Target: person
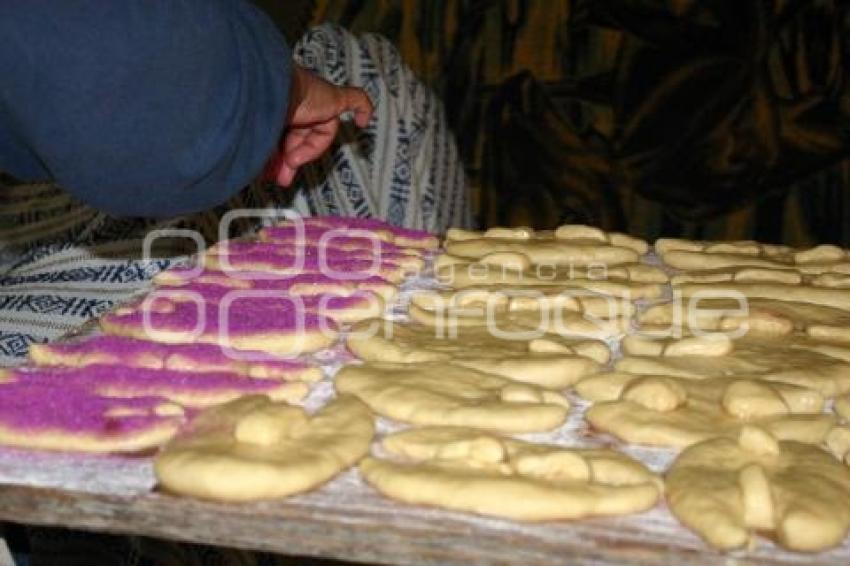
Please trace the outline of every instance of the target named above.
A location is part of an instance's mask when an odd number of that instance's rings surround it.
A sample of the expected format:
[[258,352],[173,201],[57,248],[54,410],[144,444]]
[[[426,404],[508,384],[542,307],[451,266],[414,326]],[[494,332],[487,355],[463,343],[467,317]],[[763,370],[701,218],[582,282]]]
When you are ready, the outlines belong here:
[[[229,236],[245,235],[290,211],[304,216],[335,215],[381,218],[395,225],[441,232],[450,226],[470,226],[471,210],[462,164],[440,100],[411,72],[391,43],[379,35],[355,35],[329,22],[306,29],[306,20],[288,43],[280,30],[288,27],[245,0],[177,0],[165,3],[130,0],[119,4],[81,0],[58,3],[35,0],[25,3],[0,3],[0,30],[5,40],[0,52],[0,366],[19,364],[32,343],[43,343],[70,334],[91,319],[149,287],[152,276],[184,260],[192,240],[157,239],[157,254],[145,255],[143,242],[158,231],[191,231],[208,245],[220,238],[222,222],[234,209],[249,213],[233,223]],[[295,1],[270,11],[278,18],[289,9],[302,20]],[[353,120],[339,120],[346,109]]]
[[298,169],[322,155],[335,139],[341,115],[350,112],[357,127],[366,127],[374,108],[363,89],[330,84],[291,61],[291,50],[271,20],[253,4],[239,0],[179,0],[158,3],[133,0],[107,4],[96,0],[47,1],[0,3],[0,152],[0,168],[22,180],[53,180],[83,201],[114,215],[164,217],[199,211],[224,202],[262,172],[282,186],[290,186]]

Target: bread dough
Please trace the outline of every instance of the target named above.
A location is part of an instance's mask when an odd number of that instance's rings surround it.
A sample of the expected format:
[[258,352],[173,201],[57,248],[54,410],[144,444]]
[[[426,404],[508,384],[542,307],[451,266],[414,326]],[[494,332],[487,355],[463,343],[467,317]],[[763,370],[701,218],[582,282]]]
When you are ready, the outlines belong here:
[[[668,266],[685,271],[710,272],[717,270],[728,270],[733,273],[739,273],[741,268],[758,268],[765,271],[784,271],[791,275],[817,276],[823,274],[850,274],[850,258],[845,250],[831,245],[823,245],[804,250],[796,250],[783,246],[776,246],[748,241],[742,242],[690,242],[681,240],[663,239],[656,242],[656,250]],[[763,274],[771,277],[767,272]]]
[[551,241],[554,237],[554,231],[550,230],[536,230],[530,227],[524,226],[519,226],[515,227],[493,227],[483,231],[470,230],[458,228],[448,228],[444,242],[457,241],[473,240],[485,238],[490,238],[523,241],[528,240],[538,240]]
[[[385,312],[385,303],[381,297],[369,291],[359,291],[339,296],[331,294],[319,295],[290,295],[286,292],[246,291],[225,286],[189,282],[187,284],[173,287],[161,286],[152,291],[147,301],[140,308],[158,309],[160,302],[166,309],[170,302],[187,302],[214,306],[221,305],[221,309],[230,308],[230,305],[237,304],[234,308],[273,312],[283,310],[299,310],[329,318],[339,323],[349,323],[381,315]],[[119,308],[120,312],[130,312],[133,306]]]
[[301,408],[274,402],[264,396],[247,396],[203,413],[194,420],[188,429],[165,446],[154,461],[154,470],[159,484],[169,492],[204,499],[232,502],[241,502],[284,497],[310,490],[319,486],[354,464],[367,453],[374,433],[374,420],[368,408],[355,398],[341,395],[311,416]]
[[458,327],[481,327],[497,329],[502,332],[512,329],[522,328],[526,329],[514,337],[521,339],[527,339],[549,334],[603,339],[621,334],[628,328],[630,319],[624,318],[606,319],[590,318],[569,310],[555,310],[555,314],[537,311],[510,311],[494,312],[488,316],[485,309],[464,308],[444,312],[427,310],[419,307],[415,304],[409,304],[409,314],[411,319],[421,324],[447,332]]
[[759,268],[763,270],[776,270],[780,271],[791,269],[792,265],[771,259],[764,258],[749,254],[709,253],[676,250],[662,254],[662,258],[665,264],[673,268],[686,271],[695,271],[738,270],[742,268]]
[[674,251],[703,252],[709,254],[716,254],[720,253],[755,256],[762,255],[769,257],[786,257],[794,250],[790,247],[778,245],[759,243],[751,240],[714,242],[708,241],[696,241],[672,238],[659,238],[654,245],[655,251],[662,256]]
[[537,231],[528,227],[495,227],[482,232],[451,228],[447,231],[446,244],[463,241],[485,239],[509,240],[534,242],[558,240],[582,245],[593,244],[606,244],[630,249],[641,255],[646,254],[649,247],[646,241],[621,233],[608,233],[598,228],[585,225],[573,224],[560,226],[554,231],[541,230]]
[[[277,266],[295,266],[302,259],[306,265],[311,265],[318,259],[317,265],[321,266],[323,261],[329,265],[350,260],[365,261],[375,261],[377,265],[396,265],[411,273],[421,271],[425,261],[420,254],[413,254],[397,249],[362,247],[345,248],[304,243],[297,245],[294,241],[290,243],[282,242],[224,240],[205,250],[205,256],[219,256],[218,260],[210,259],[210,264],[224,262],[220,256],[228,256],[231,265],[235,265],[247,258],[254,258],[263,263],[271,263]],[[381,246],[380,240],[375,240],[376,247]]]
[[664,284],[671,280],[662,268],[642,263],[625,264],[616,266],[600,265],[578,266],[573,265],[563,266],[536,267],[530,258],[521,252],[496,252],[474,260],[445,253],[438,256],[434,262],[434,271],[446,277],[452,272],[464,270],[470,273],[470,277],[478,276],[479,273],[489,270],[500,274],[504,272],[528,272],[520,274],[530,278],[537,277],[542,279],[546,277],[572,281],[608,281]]
[[724,376],[740,376],[778,383],[785,383],[816,390],[825,397],[830,398],[850,391],[850,363],[817,351],[815,347],[805,348],[805,342],[800,342],[797,347],[790,347],[795,342],[785,339],[762,340],[748,337],[734,341],[734,350],[727,355],[716,357],[694,356],[625,356],[616,362],[615,367],[617,371],[646,375],[665,375],[696,379]]
[[613,265],[634,263],[639,260],[640,254],[632,249],[592,241],[570,242],[559,240],[545,240],[541,239],[519,240],[512,238],[489,238],[485,238],[456,241],[451,239],[445,243],[446,252],[456,256],[473,259],[481,258],[490,254],[509,252],[520,253],[528,257],[533,264],[560,266]]
[[152,296],[162,297],[172,301],[202,301],[213,304],[220,304],[226,301],[239,301],[284,302],[304,305],[308,311],[324,315],[340,322],[350,322],[373,316],[382,314],[386,303],[381,296],[370,291],[357,290],[340,294],[329,292],[311,295],[301,294],[294,294],[284,290],[243,289],[226,286],[191,281],[184,284],[175,286],[158,286],[151,292]]
[[388,497],[408,503],[428,505],[523,521],[567,520],[602,515],[621,515],[645,511],[655,505],[662,491],[662,485],[658,478],[638,462],[612,450],[574,449],[519,441],[465,428],[431,427],[404,431],[386,437],[381,444],[395,459],[364,458],[359,468],[367,482]]
[[[606,270],[602,269],[591,274],[582,272],[577,268],[569,267],[538,267],[521,271],[491,264],[473,263],[458,263],[456,264],[445,264],[434,273],[438,281],[455,289],[492,286],[502,288],[518,287],[525,288],[552,288],[549,290],[565,293],[571,292],[577,296],[599,293],[630,300],[661,298],[665,288],[661,283],[641,282],[637,280],[607,279]],[[648,274],[644,274],[645,280],[652,277]]]
[[767,299],[777,301],[786,301],[825,306],[846,311],[850,310],[850,290],[836,289],[808,286],[793,286],[770,283],[755,283],[751,284],[737,283],[729,283],[724,285],[702,284],[685,284],[674,287],[674,291],[679,291],[683,297],[692,297],[696,295],[701,295],[710,298],[720,296],[720,298],[742,296],[748,299]]
[[45,366],[83,367],[96,364],[172,370],[188,372],[230,372],[248,377],[292,381],[315,382],[321,379],[323,375],[319,367],[302,360],[280,358],[259,352],[241,352],[239,356],[228,355],[221,346],[209,344],[165,344],[116,336],[91,336],[79,342],[59,342],[47,344],[34,344],[29,347],[29,358],[34,365]]
[[265,252],[254,253],[217,255],[213,253],[207,253],[201,256],[202,265],[207,269],[224,271],[230,273],[237,271],[269,272],[277,275],[322,274],[342,280],[358,280],[376,276],[394,283],[401,282],[411,270],[396,262],[362,254],[358,258],[347,254],[330,257],[320,258],[318,254],[301,256],[295,253],[288,254]]
[[310,295],[332,295],[345,296],[364,291],[375,293],[388,303],[392,302],[397,296],[398,292],[397,286],[380,277],[373,276],[355,280],[338,278],[330,274],[312,273],[284,275],[261,271],[225,271],[206,269],[198,269],[179,267],[160,272],[154,278],[154,284],[165,287],[176,287],[193,283],[238,289],[276,292],[299,296]]
[[448,362],[426,362],[418,364],[370,363],[342,367],[335,379],[335,386],[338,392],[356,395],[375,412],[386,417],[419,425],[439,425],[466,426],[504,432],[536,432],[550,430],[563,424],[568,414],[569,404],[564,395],[530,384],[522,383]]
[[246,394],[265,394],[275,399],[294,401],[303,399],[309,391],[309,385],[299,382],[291,382],[269,379],[256,379],[226,372],[187,372],[168,370],[158,370],[117,365],[91,365],[77,368],[54,367],[14,369],[0,373],[8,381],[15,381],[24,384],[57,383],[85,390],[104,397],[161,397],[188,407],[204,407],[227,402]]
[[702,330],[736,330],[743,327],[753,333],[771,335],[789,335],[795,330],[807,331],[812,327],[825,336],[831,336],[824,329],[831,328],[840,329],[850,325],[850,312],[836,308],[799,302],[751,298],[743,305],[738,300],[730,298],[700,298],[698,302],[676,301],[651,306],[637,317],[641,325],[656,325],[670,327],[693,327]]
[[839,460],[850,466],[850,427],[845,424],[839,424],[832,428],[825,439],[826,448]]
[[644,255],[649,251],[649,247],[646,241],[623,233],[611,232],[607,233],[598,228],[584,225],[571,224],[559,226],[554,233],[554,237],[558,240],[573,241],[594,240],[615,246],[624,247],[634,250],[637,254]]
[[[771,359],[761,360],[766,363],[757,363],[756,359],[750,359],[739,352],[724,357],[710,358],[695,356],[669,357],[649,357],[627,356],[619,360],[615,365],[616,371],[647,375],[663,375],[681,377],[692,379],[703,379],[709,377],[747,375],[764,381],[796,385],[817,391],[825,397],[830,398],[850,390],[850,375],[848,371],[847,363],[825,357],[817,358],[812,355],[800,356],[795,352],[793,356],[778,350],[771,353]],[[781,365],[782,357],[789,362],[786,366]],[[812,360],[814,364],[806,365],[806,359]]]
[[433,249],[439,247],[439,238],[424,230],[410,229],[396,226],[375,218],[360,218],[337,216],[317,216],[284,221],[277,226],[290,226],[294,223],[302,223],[306,229],[313,227],[337,230],[341,232],[363,231],[387,236],[387,240],[399,246],[423,249]]
[[830,455],[817,447],[790,441],[777,441],[763,430],[748,426],[741,431],[738,439],[724,438],[714,439],[692,446],[681,453],[672,466],[666,478],[668,505],[675,516],[716,548],[728,550],[749,546],[756,532],[766,532],[782,546],[791,550],[811,552],[823,550],[840,544],[850,526],[850,472]]
[[534,312],[547,311],[554,315],[561,311],[573,311],[587,316],[606,319],[633,316],[636,310],[633,302],[613,297],[601,296],[574,289],[554,286],[550,287],[503,287],[492,285],[449,291],[428,290],[414,293],[409,297],[412,304],[425,310],[473,309],[490,309],[495,312]]
[[[456,364],[515,380],[552,388],[564,388],[586,375],[596,372],[610,358],[610,351],[603,342],[592,340],[569,340],[556,335],[547,335],[529,340],[516,340],[497,337],[485,327],[459,327],[452,336],[440,335],[435,328],[416,324],[402,324],[379,320],[369,320],[355,325],[347,335],[346,343],[350,351],[364,361],[404,363],[418,363],[428,361],[450,361]],[[515,329],[519,333],[525,329]]]
[[842,396],[834,400],[834,408],[836,413],[845,421],[850,421],[850,396]]
[[670,280],[673,285],[678,285],[686,283],[717,283],[724,282],[757,283],[763,282],[796,285],[803,283],[803,278],[801,274],[795,271],[752,267],[746,268],[712,271],[702,271],[681,273],[673,276]]
[[789,350],[799,350],[813,352],[820,354],[839,360],[850,363],[850,345],[826,343],[821,341],[807,336],[793,335],[788,341],[787,346]]
[[390,232],[381,232],[377,237],[373,231],[329,229],[317,226],[303,226],[299,228],[292,225],[281,225],[262,228],[258,234],[260,241],[272,243],[290,248],[297,246],[304,248],[317,247],[329,250],[354,251],[367,250],[380,255],[391,257],[396,254],[401,254],[411,256],[422,257],[425,249],[401,246],[389,240],[393,239]]
[[829,342],[839,342],[845,344],[850,343],[850,327],[832,322],[829,324],[812,324],[806,328],[806,333],[814,339]]
[[[518,340],[510,337],[502,338],[482,327],[474,326],[462,326],[442,334],[435,332],[435,328],[414,324],[406,324],[380,319],[372,319],[353,325],[347,336],[347,342],[357,354],[375,361],[388,361],[402,363],[416,363],[424,361],[443,361],[454,357],[463,358],[492,357],[499,358],[506,354],[558,354],[588,358],[601,365],[607,364],[611,357],[610,349],[603,341],[579,338],[568,338],[553,334],[544,334],[531,340]],[[385,354],[378,351],[378,347],[395,350],[384,355],[394,359],[377,360]],[[526,328],[507,328],[521,333]]]
[[[631,391],[629,398],[641,403],[648,398],[640,393],[654,392],[658,397],[649,398],[651,403],[666,404],[672,409],[687,403],[698,407],[721,408],[729,414],[745,420],[758,415],[820,413],[825,406],[825,398],[816,391],[788,384],[766,382],[745,378],[720,377],[697,380],[667,376],[647,376],[614,371],[595,374],[582,379],[575,386],[576,391],[582,398],[595,402],[619,400],[629,385],[635,383],[660,381],[662,386],[642,387],[643,391]],[[664,399],[677,399],[672,405]]]
[[[460,241],[478,239],[485,237],[483,232],[454,227],[449,227],[445,235],[444,243],[448,243],[450,241]],[[513,233],[517,234],[520,237],[517,239],[529,239],[534,232],[533,229],[525,227],[517,227]]]
[[[585,295],[575,296],[571,293],[557,289],[507,289],[491,286],[459,291],[423,291],[411,295],[409,313],[412,318],[422,324],[449,332],[454,328],[472,326],[486,326],[489,322],[495,333],[507,334],[517,339],[525,339],[531,328],[545,333],[583,336],[603,338],[619,334],[626,330],[635,307],[632,302],[609,297]],[[512,333],[521,328],[526,328],[518,335]]]
[[810,284],[815,286],[835,288],[842,289],[846,289],[850,288],[850,278],[847,274],[829,273],[824,273],[812,277],[809,281]]
[[222,311],[217,304],[197,304],[190,302],[158,299],[119,309],[99,319],[101,329],[107,334],[166,343],[190,344],[197,343],[217,344],[238,350],[254,350],[279,355],[293,356],[316,351],[330,346],[338,335],[337,325],[329,318],[294,308],[288,301],[235,301],[225,316],[221,316]]
[[[137,452],[154,448],[171,438],[185,422],[183,408],[161,397],[113,398],[101,395],[87,388],[77,387],[57,380],[34,377],[25,381],[21,380],[0,383],[0,445],[43,450],[102,453]],[[6,370],[6,379],[13,372]],[[0,370],[0,382],[4,373]]]
[[635,356],[665,356],[669,357],[690,356],[716,357],[729,354],[733,349],[733,342],[727,335],[716,333],[697,336],[691,336],[679,339],[656,339],[641,335],[630,335],[625,337],[622,342],[622,349],[627,354]]
[[[508,327],[524,327],[550,333],[604,338],[622,333],[628,328],[631,316],[635,309],[631,302],[613,297],[600,296],[585,289],[562,284],[545,286],[515,287],[479,284],[473,288],[451,291],[424,291],[412,295],[409,313],[412,319],[424,325],[448,329],[463,326],[480,326],[489,324],[500,329]],[[600,281],[603,285],[616,283]]]
[[663,256],[679,251],[716,256],[720,255],[759,256],[773,259],[786,265],[803,265],[836,263],[849,259],[846,251],[834,245],[820,245],[806,249],[795,249],[787,246],[761,243],[750,240],[742,241],[723,241],[719,242],[703,241],[694,241],[670,238],[661,238],[655,242],[655,249],[657,253]]
[[743,425],[754,422],[771,431],[779,438],[818,444],[822,442],[834,424],[834,417],[821,413],[825,399],[815,391],[786,384],[765,382],[754,379],[715,378],[697,381],[666,376],[639,376],[617,372],[585,378],[577,386],[578,393],[597,402],[585,413],[586,420],[598,430],[609,433],[626,442],[681,447],[719,436],[735,436]]

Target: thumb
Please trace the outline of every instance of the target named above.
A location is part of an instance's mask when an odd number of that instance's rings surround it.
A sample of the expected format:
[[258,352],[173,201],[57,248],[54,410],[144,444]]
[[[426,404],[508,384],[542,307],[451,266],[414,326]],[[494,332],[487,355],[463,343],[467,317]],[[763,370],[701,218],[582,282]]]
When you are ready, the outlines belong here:
[[366,127],[372,116],[374,109],[371,101],[365,91],[359,88],[349,87],[342,88],[343,111],[350,111],[354,113],[354,120],[357,126],[361,127]]

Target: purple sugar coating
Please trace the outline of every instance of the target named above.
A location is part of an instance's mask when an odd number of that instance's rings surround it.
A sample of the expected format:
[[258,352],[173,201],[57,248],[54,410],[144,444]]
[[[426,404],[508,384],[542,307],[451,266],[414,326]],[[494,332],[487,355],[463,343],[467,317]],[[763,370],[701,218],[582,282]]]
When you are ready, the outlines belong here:
[[[166,344],[118,336],[101,335],[88,338],[80,342],[50,344],[46,348],[60,354],[85,354],[102,352],[114,355],[119,358],[127,359],[135,356],[152,355],[162,359],[175,355],[206,364],[213,364],[227,366],[235,361],[218,345],[212,344]],[[240,353],[240,359],[249,359],[251,364],[275,369],[281,371],[299,371],[313,366],[303,361],[281,358],[268,353],[247,351]]]
[[428,239],[433,237],[432,234],[424,230],[409,229],[395,226],[381,220],[373,218],[336,217],[332,216],[317,216],[303,219],[306,226],[314,225],[325,226],[354,228],[368,230],[386,230],[401,236],[412,239]]
[[[348,247],[367,250],[375,250],[380,253],[409,253],[408,249],[391,242],[384,241],[373,237],[355,234],[351,235],[334,233],[332,237],[328,237],[325,245],[329,244],[331,249]],[[264,228],[263,235],[268,238],[270,243],[278,245],[295,245],[299,243],[299,235],[293,227],[286,226]],[[309,231],[305,236],[305,240],[300,241],[301,245],[313,246],[318,247],[322,234],[330,233],[328,228],[308,227]]]
[[267,252],[254,252],[237,255],[231,255],[221,263],[225,265],[227,261],[231,267],[249,266],[253,267],[257,265],[268,266],[273,269],[293,269],[297,264],[302,271],[307,270],[322,273],[326,269],[333,270],[334,275],[342,279],[344,275],[350,275],[358,279],[363,276],[378,275],[369,271],[376,269],[399,269],[399,265],[390,261],[367,259],[351,259],[350,254],[345,254],[340,257],[326,257],[324,262],[320,262],[318,256],[304,256],[300,264],[296,263],[299,259],[293,255],[289,256]]
[[[218,304],[203,304],[201,310],[205,315],[202,333],[206,335],[223,330],[220,323],[227,322],[227,331],[230,335],[243,336],[280,332],[289,333],[301,330],[310,330],[336,327],[329,318],[294,308],[292,304],[274,299],[260,300],[255,299],[234,301],[226,311],[227,317],[220,317],[220,310]],[[199,307],[194,302],[168,301],[173,307],[173,312],[148,312],[147,317],[152,330],[191,331],[197,327]],[[106,315],[112,323],[141,327],[145,324],[145,311],[135,310],[129,313]]]
[[[355,281],[347,280],[341,280],[323,273],[304,273],[287,275],[279,278],[269,278],[269,272],[257,271],[237,271],[238,277],[231,276],[234,272],[205,268],[197,274],[192,274],[190,269],[182,271],[188,276],[182,278],[184,282],[194,281],[214,285],[229,286],[234,288],[243,287],[247,284],[252,288],[266,290],[289,290],[293,285],[306,284],[316,284],[314,285],[348,283],[358,285],[391,285],[386,279],[376,275],[360,278]],[[182,277],[182,273],[176,270],[168,270],[175,273],[176,277]],[[184,283],[174,285],[184,285]]]
[[[271,242],[265,242],[266,245],[277,246],[271,250],[282,255],[296,255],[295,249],[303,249],[305,257],[323,255],[327,258],[333,259],[338,258],[353,258],[369,260],[376,256],[383,260],[397,261],[402,260],[407,260],[418,257],[416,253],[412,253],[401,247],[386,242],[376,241],[378,245],[374,245],[361,238],[346,238],[342,244],[322,247],[316,244],[303,245],[297,248],[293,240],[277,239]],[[256,246],[253,250],[247,247],[235,248],[226,252],[230,255],[268,249]],[[344,238],[337,238],[334,242],[342,242]]]
[[[303,273],[289,276],[285,279],[270,279],[263,277],[252,280],[252,287],[256,289],[262,289],[285,290],[296,284],[312,284],[316,285],[329,284],[352,283],[357,286],[366,285],[391,285],[388,281],[381,276],[375,275],[359,278],[355,281],[347,280],[341,280],[335,277],[322,273]],[[240,277],[246,273],[251,272],[241,272]]]
[[[334,242],[341,241],[348,239],[355,241],[366,242],[367,237],[362,235],[358,236],[347,236],[343,234],[335,228],[331,228],[315,224],[305,224],[302,230],[297,229],[294,224],[279,225],[262,229],[263,234],[273,239],[283,239],[287,241],[294,240],[303,236],[306,244],[317,244],[320,239],[331,231],[336,232],[329,238]],[[342,227],[343,231],[348,227]]]
[[[252,242],[237,241],[233,242],[225,242],[209,251],[214,255],[238,255],[258,253],[269,253],[295,257],[296,253],[294,246],[288,246],[278,242],[258,241]],[[298,247],[304,256],[317,256],[323,253],[327,258],[346,257],[353,252],[362,254],[371,250],[365,248],[354,250],[345,250],[333,247],[321,247],[313,243],[308,243]]]
[[162,388],[189,393],[195,392],[226,391],[234,390],[249,393],[265,393],[279,388],[283,382],[266,379],[254,379],[230,372],[191,372],[161,369],[138,368],[118,365],[92,365],[80,368],[36,368],[15,370],[11,374],[14,383],[23,385],[68,387],[73,390],[89,391],[97,394],[101,388],[116,388],[127,394],[137,393],[144,397],[152,397],[149,392],[153,389]]
[[[305,268],[319,268],[322,259],[326,265],[344,264],[349,261],[362,261],[367,268],[371,266],[374,259],[376,265],[398,267],[399,262],[414,260],[416,256],[396,251],[382,252],[376,255],[367,249],[355,249],[349,250],[338,248],[328,248],[323,250],[318,248],[302,248],[303,252],[302,256]],[[292,267],[299,259],[297,252],[287,248],[271,248],[257,244],[250,247],[241,247],[237,249],[219,250],[211,255],[218,257],[226,256],[231,264],[245,260],[241,258],[257,259],[265,264],[270,257],[273,261],[280,262],[287,268]]]
[[[101,436],[118,436],[148,429],[163,422],[169,422],[181,417],[156,415],[154,411],[156,407],[169,401],[161,397],[145,396],[130,398],[112,399],[97,395],[84,388],[76,387],[53,378],[47,379],[36,378],[0,384],[0,424],[24,432],[33,432],[50,430]],[[118,408],[134,409],[148,414],[128,416],[109,416],[107,412]]]
[[188,284],[177,286],[169,286],[165,285],[157,287],[152,293],[157,297],[161,297],[167,300],[178,300],[182,299],[191,301],[198,296],[204,301],[218,303],[226,297],[239,293],[245,292],[250,290],[219,285],[200,283],[191,280]]
[[314,312],[319,308],[335,309],[357,308],[375,301],[376,295],[368,291],[360,291],[347,295],[320,294],[316,295],[290,295],[284,291],[260,290],[262,295],[252,296],[253,290],[248,291],[219,286],[190,283],[180,287],[160,287],[151,294],[153,306],[164,305],[173,306],[184,295],[187,301],[194,305],[193,301],[199,298],[205,306],[219,304],[229,298],[232,302],[225,308],[242,310],[249,309],[255,312],[274,312],[280,310]]
[[[277,243],[261,242],[238,242],[237,245],[218,248],[212,251],[212,255],[227,255],[231,257],[244,256],[255,256],[259,257],[272,256],[278,256],[295,260],[299,257],[299,253],[293,249]],[[371,260],[376,257],[372,250],[366,248],[350,250],[335,248],[322,248],[311,245],[301,247],[301,256],[307,260],[322,256],[329,262],[348,259]],[[408,258],[409,255],[396,250],[382,253],[378,256],[380,260],[387,260],[403,258]]]
[[312,301],[314,296],[317,300],[316,306],[325,308],[331,310],[345,310],[351,308],[356,308],[367,305],[374,302],[376,297],[373,293],[361,292],[361,293],[344,296],[325,295],[324,297],[316,295],[304,297]]

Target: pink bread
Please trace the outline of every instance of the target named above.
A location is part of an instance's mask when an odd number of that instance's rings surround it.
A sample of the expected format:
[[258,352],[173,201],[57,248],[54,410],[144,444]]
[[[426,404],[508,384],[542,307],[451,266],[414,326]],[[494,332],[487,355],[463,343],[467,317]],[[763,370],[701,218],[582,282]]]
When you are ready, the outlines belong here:
[[143,396],[132,398],[112,398],[100,395],[86,388],[73,386],[56,379],[15,380],[0,384],[0,445],[48,450],[77,451],[102,453],[117,452],[138,452],[159,446],[171,438],[185,422],[182,408],[161,397]]
[[267,251],[259,251],[236,255],[203,254],[202,260],[205,267],[229,272],[240,271],[270,272],[274,274],[292,275],[297,274],[321,274],[339,280],[358,281],[377,276],[395,283],[401,282],[408,270],[403,266],[395,262],[372,257],[363,257],[357,258],[334,256],[320,257],[316,255],[299,256],[295,254],[284,254]]
[[120,365],[100,365],[96,364],[79,368],[48,367],[44,368],[24,368],[7,371],[5,377],[7,383],[37,387],[54,385],[74,391],[82,390],[103,397],[128,398],[163,398],[187,407],[204,407],[224,403],[247,394],[264,394],[275,399],[294,401],[302,399],[309,390],[305,383],[265,379],[256,379],[229,372],[189,372],[170,370],[139,368]]
[[374,218],[360,218],[325,216],[319,216],[300,219],[296,221],[287,220],[279,224],[279,226],[290,226],[295,222],[302,222],[305,227],[317,227],[329,229],[336,229],[347,228],[372,231],[378,235],[388,235],[386,240],[401,246],[425,249],[435,249],[440,245],[437,237],[427,231],[402,228]]
[[380,250],[376,253],[375,249],[364,247],[346,249],[313,245],[295,246],[280,242],[258,242],[226,241],[218,244],[207,251],[205,256],[227,256],[235,259],[230,263],[235,265],[236,257],[262,258],[262,262],[270,256],[278,256],[287,261],[287,267],[298,263],[303,259],[305,267],[319,266],[323,265],[332,266],[336,264],[346,265],[348,261],[355,260],[373,263],[382,268],[398,265],[408,272],[415,272],[422,269],[424,261],[420,256],[387,249]]
[[398,245],[384,238],[376,236],[372,232],[345,228],[339,229],[330,229],[312,226],[299,230],[291,225],[266,227],[258,233],[261,241],[289,246],[316,247],[342,251],[365,250],[382,254],[399,254],[421,256],[424,251],[420,248],[415,248]]
[[336,324],[329,318],[308,312],[304,309],[293,308],[289,303],[256,300],[232,303],[231,308],[220,308],[218,304],[172,301],[160,297],[117,310],[100,318],[100,326],[106,334],[170,343],[200,343],[217,344],[238,350],[255,350],[278,355],[292,356],[316,351],[330,346],[336,339],[338,332]]
[[[288,316],[300,313],[319,316],[340,323],[348,323],[381,316],[384,312],[385,302],[376,294],[365,290],[345,295],[324,294],[320,295],[292,295],[285,292],[275,291],[236,289],[215,285],[198,284],[191,282],[184,285],[174,287],[160,286],[155,288],[144,298],[115,310],[115,314],[127,314],[131,312],[147,310],[152,313],[168,313],[173,311],[176,303],[191,303],[196,311],[202,307],[207,314],[219,319],[232,316],[237,323],[244,313],[251,313],[255,323],[260,325],[262,319],[270,319],[282,314]],[[309,330],[308,319],[304,318],[300,325]],[[301,321],[295,320],[296,325]]]
[[286,277],[275,276],[268,272],[241,271],[233,272],[210,269],[197,270],[189,268],[172,268],[157,275],[154,279],[155,284],[166,286],[180,286],[191,282],[235,288],[276,291],[284,291],[293,295],[305,295],[332,294],[346,296],[361,290],[374,292],[390,303],[397,295],[397,287],[381,277],[373,276],[358,280],[343,280],[319,273],[294,274]]
[[320,368],[303,360],[280,358],[266,353],[253,351],[241,352],[236,357],[220,346],[213,344],[166,344],[117,336],[98,335],[76,342],[65,342],[31,345],[29,352],[30,360],[37,366],[56,366],[81,367],[98,364],[197,372],[226,371],[249,377],[294,381],[315,382],[323,377]]

